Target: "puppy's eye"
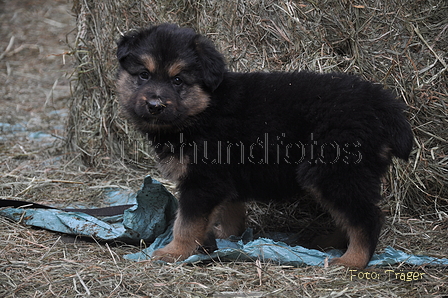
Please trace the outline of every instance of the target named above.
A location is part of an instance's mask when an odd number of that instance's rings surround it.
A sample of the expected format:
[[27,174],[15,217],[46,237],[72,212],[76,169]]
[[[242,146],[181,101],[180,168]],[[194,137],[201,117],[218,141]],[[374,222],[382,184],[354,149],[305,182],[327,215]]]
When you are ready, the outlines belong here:
[[151,77],[150,76],[149,72],[145,71],[143,73],[142,71],[139,75],[139,78],[142,80],[147,80]]
[[179,77],[177,76],[172,79],[173,83],[173,84],[178,86],[182,84],[183,82],[183,80]]

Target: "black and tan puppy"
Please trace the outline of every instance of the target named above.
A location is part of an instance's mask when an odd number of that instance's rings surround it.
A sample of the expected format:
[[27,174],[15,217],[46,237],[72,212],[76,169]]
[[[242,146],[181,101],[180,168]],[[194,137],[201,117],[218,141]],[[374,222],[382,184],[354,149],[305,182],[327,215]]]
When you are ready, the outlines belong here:
[[365,268],[375,250],[384,217],[376,204],[380,201],[380,178],[387,170],[393,155],[406,160],[411,150],[413,136],[409,125],[402,113],[406,107],[379,85],[361,80],[355,76],[337,73],[323,74],[304,72],[280,73],[236,73],[227,71],[222,56],[209,40],[190,29],[164,24],[128,34],[119,41],[117,54],[120,65],[117,87],[124,112],[137,128],[148,136],[158,156],[161,170],[167,177],[176,181],[180,192],[178,213],[174,226],[174,239],[170,244],[154,253],[155,257],[167,261],[182,260],[195,253],[200,246],[214,242],[215,237],[222,238],[241,233],[244,228],[244,202],[248,200],[278,200],[293,196],[302,189],[312,193],[320,204],[327,209],[349,239],[348,249],[342,257],[333,259],[330,263]]

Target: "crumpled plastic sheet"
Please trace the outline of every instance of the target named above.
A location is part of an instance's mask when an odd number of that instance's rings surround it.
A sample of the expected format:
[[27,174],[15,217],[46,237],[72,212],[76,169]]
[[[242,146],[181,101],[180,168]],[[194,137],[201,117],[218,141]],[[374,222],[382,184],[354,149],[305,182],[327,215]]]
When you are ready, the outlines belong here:
[[[260,259],[261,261],[274,263],[280,265],[285,265],[298,267],[306,265],[313,266],[324,266],[326,260],[336,257],[340,257],[344,252],[335,249],[327,252],[312,249],[308,249],[301,246],[291,246],[282,242],[266,238],[259,238],[245,243],[244,239],[236,242],[226,239],[217,239],[218,250],[210,254],[201,254],[193,255],[179,263],[184,263],[193,264],[215,260],[224,261],[253,261]],[[411,255],[391,247],[386,247],[384,253],[374,255],[368,265],[369,266],[391,265],[401,263],[412,265],[437,265],[448,266],[448,259],[423,256]],[[172,231],[170,229],[154,241],[151,246],[137,253],[125,255],[123,258],[138,261],[145,260],[149,260],[153,251],[163,247],[171,241],[172,237]],[[251,238],[251,231],[249,228],[245,233],[247,238]]]
[[[98,218],[81,212],[68,212],[56,209],[36,209],[8,208],[0,211],[1,215],[28,225],[47,229],[53,231],[73,235],[92,237],[96,239],[106,241],[117,240],[129,243],[139,243],[142,238],[151,243],[157,237],[165,231],[170,222],[174,219],[177,207],[177,201],[167,189],[159,182],[147,176],[142,187],[136,194],[131,194],[120,189],[112,189],[107,192],[108,200],[111,206],[127,204],[136,204],[125,210],[123,214],[109,217]],[[85,208],[85,206],[78,205],[74,208]]]
[[[80,212],[67,212],[56,209],[33,209],[7,208],[0,211],[1,215],[25,224],[67,234],[87,236],[106,241],[117,240],[132,243],[139,243],[143,238],[146,243],[152,243],[149,247],[137,253],[125,255],[124,259],[139,261],[149,259],[153,251],[164,246],[172,240],[172,226],[177,206],[177,201],[166,189],[162,184],[148,176],[144,181],[142,188],[135,194],[118,189],[111,189],[108,193],[108,200],[111,205],[136,204],[123,212],[125,214],[109,217],[99,218]],[[300,266],[306,265],[317,266],[323,266],[326,259],[341,256],[342,252],[338,250],[323,252],[298,246],[291,246],[279,241],[266,238],[253,239],[252,231],[248,229],[241,237],[232,237],[228,239],[217,239],[218,250],[209,254],[200,254],[191,256],[182,262],[192,264],[214,260],[225,261],[252,261],[256,260],[267,261],[281,265]],[[384,253],[374,255],[368,266],[392,265],[399,263],[404,263],[414,265],[424,265],[422,264],[448,266],[448,259],[423,256],[411,255],[390,247],[386,247]]]

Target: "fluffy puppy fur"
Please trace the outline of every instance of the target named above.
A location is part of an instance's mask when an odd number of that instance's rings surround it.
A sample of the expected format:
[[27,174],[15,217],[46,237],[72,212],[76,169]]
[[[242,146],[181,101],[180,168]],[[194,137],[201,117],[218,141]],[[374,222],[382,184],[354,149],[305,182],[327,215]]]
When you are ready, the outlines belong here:
[[348,239],[348,248],[342,257],[332,259],[330,263],[362,268],[366,266],[375,250],[384,217],[377,205],[380,200],[380,180],[387,170],[393,155],[406,160],[410,154],[413,138],[410,126],[403,114],[405,106],[380,85],[364,81],[355,76],[340,73],[320,74],[307,72],[273,73],[237,73],[227,71],[223,57],[209,40],[190,29],[182,28],[169,24],[163,24],[127,34],[119,41],[117,54],[120,65],[117,87],[124,113],[150,140],[158,156],[160,169],[167,177],[176,181],[180,192],[178,213],[174,226],[174,238],[167,246],[154,252],[155,258],[171,262],[184,259],[197,252],[200,246],[213,246],[215,239],[240,234],[244,228],[244,202],[248,200],[280,200],[293,197],[302,189],[311,192],[319,203],[329,212]]

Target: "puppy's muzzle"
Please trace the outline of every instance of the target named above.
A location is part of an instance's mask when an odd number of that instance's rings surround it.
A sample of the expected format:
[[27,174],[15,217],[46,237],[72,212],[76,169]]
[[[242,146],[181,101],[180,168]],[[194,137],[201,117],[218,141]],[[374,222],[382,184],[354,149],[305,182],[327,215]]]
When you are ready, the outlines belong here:
[[146,100],[146,105],[148,110],[150,114],[155,115],[159,115],[165,108],[166,107],[160,99],[161,98],[156,98],[152,99]]

